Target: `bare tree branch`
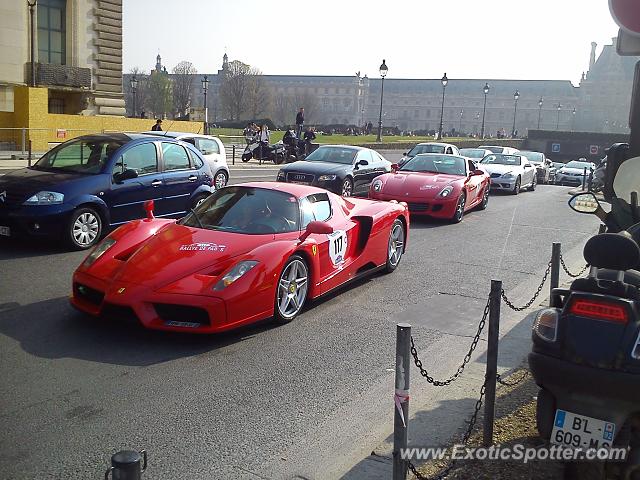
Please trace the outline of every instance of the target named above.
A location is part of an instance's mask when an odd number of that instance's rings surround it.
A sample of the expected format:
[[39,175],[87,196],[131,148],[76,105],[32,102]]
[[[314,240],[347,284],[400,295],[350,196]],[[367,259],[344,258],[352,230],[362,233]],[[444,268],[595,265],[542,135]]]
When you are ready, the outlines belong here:
[[178,117],[185,116],[189,111],[191,105],[192,95],[193,78],[197,71],[191,62],[185,61],[181,61],[172,69],[173,91],[173,101]]

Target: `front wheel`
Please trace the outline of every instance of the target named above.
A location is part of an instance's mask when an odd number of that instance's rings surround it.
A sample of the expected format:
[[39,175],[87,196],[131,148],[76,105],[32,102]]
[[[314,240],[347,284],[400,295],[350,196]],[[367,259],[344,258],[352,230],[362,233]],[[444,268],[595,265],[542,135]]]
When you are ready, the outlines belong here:
[[479,206],[479,210],[483,210],[486,209],[489,201],[489,184],[485,189],[483,194],[482,201]]
[[519,176],[516,180],[516,182],[512,191],[510,192],[514,195],[518,195],[518,194],[520,191],[521,182],[521,178]]
[[275,154],[273,160],[274,164],[280,165],[280,164],[284,163],[285,159],[285,158],[283,154]]
[[216,189],[219,189],[225,187],[228,181],[228,177],[226,173],[223,171],[217,172],[214,178],[214,185]]
[[459,223],[462,221],[464,214],[466,202],[466,198],[464,193],[462,194],[461,194],[456,205],[456,209],[453,216],[451,220],[452,220],[453,223]]
[[73,248],[79,250],[87,249],[95,245],[100,239],[102,232],[102,220],[99,214],[93,208],[80,208],[73,213],[70,219],[67,229],[67,243]]
[[293,320],[299,313],[303,307],[307,297],[309,281],[309,270],[306,262],[300,255],[293,255],[287,260],[279,278],[275,298],[274,319],[276,323],[285,324]]
[[393,224],[390,231],[388,243],[387,260],[385,268],[385,273],[391,273],[396,269],[400,261],[404,251],[405,237],[405,231],[403,222],[399,219],[396,219]]
[[341,193],[342,196],[347,197],[352,196],[353,192],[353,183],[351,179],[349,178],[345,178],[345,179],[342,186]]
[[537,184],[537,177],[535,176],[534,175],[530,189],[530,191],[535,191]]
[[242,162],[247,162],[252,159],[252,154],[250,153],[244,153],[241,158]]

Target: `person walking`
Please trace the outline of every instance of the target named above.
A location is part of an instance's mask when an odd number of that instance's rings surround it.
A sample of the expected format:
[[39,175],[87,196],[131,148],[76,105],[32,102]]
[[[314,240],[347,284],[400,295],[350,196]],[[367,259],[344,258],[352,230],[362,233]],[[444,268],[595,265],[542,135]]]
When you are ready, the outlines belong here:
[[300,107],[299,111],[296,116],[296,137],[301,138],[303,133],[304,123],[304,108]]
[[151,130],[154,131],[162,131],[161,124],[162,124],[162,120],[161,119],[157,119],[155,124],[152,126]]

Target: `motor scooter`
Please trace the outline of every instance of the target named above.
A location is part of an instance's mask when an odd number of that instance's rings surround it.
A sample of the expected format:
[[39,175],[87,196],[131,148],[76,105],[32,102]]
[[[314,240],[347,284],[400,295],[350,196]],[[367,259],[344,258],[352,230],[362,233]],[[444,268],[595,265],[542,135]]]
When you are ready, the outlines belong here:
[[241,160],[246,163],[253,158],[263,161],[271,161],[275,164],[282,164],[285,160],[285,147],[283,143],[279,142],[275,144],[268,144],[255,140],[247,145],[241,157]]
[[591,191],[574,195],[568,203],[575,212],[596,214],[607,227],[607,232],[590,238],[584,248],[584,258],[590,266],[588,277],[574,280],[568,289],[560,288],[553,289],[549,307],[538,313],[533,324],[532,338],[533,346],[528,358],[530,369],[539,388],[536,416],[538,432],[552,444],[591,452],[616,449],[626,453],[624,460],[616,461],[597,456],[596,461],[574,461],[566,464],[566,478],[589,480],[615,478],[627,480],[640,480],[640,211],[637,198],[640,187],[640,157],[635,157],[620,164],[613,181],[613,196],[609,197],[612,209],[607,213],[598,199]]

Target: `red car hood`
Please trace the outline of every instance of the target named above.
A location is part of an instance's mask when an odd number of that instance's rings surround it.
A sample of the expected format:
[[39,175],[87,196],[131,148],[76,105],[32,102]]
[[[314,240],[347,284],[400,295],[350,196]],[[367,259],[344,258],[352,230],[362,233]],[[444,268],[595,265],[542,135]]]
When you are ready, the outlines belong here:
[[445,186],[462,181],[465,178],[455,175],[418,172],[399,172],[394,174],[390,174],[386,176],[382,191],[385,194],[402,196],[408,194],[411,196],[417,196],[431,198],[439,194]]
[[200,229],[177,224],[172,224],[148,240],[130,257],[126,260],[113,279],[122,283],[145,284],[152,288],[157,289],[197,272],[207,275],[217,276],[230,267],[234,257],[244,254],[273,239],[274,235],[249,235]]

